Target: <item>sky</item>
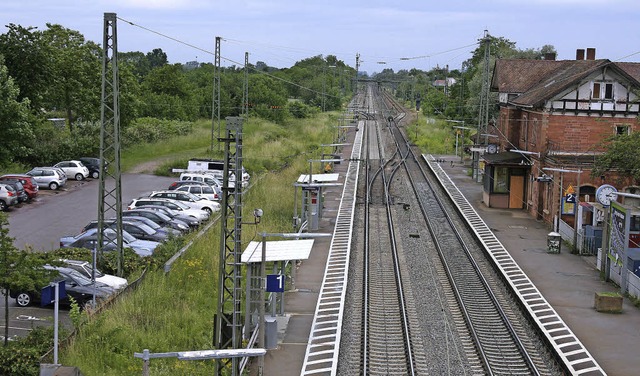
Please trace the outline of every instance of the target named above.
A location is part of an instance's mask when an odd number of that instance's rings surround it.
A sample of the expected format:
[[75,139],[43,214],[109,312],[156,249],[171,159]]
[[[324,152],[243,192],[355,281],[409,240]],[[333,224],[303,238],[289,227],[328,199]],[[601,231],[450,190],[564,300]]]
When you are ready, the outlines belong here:
[[139,51],[146,53],[160,47],[167,54],[169,63],[214,62],[215,37],[221,37],[220,53],[222,66],[243,66],[247,52],[251,65],[261,61],[272,67],[287,68],[308,57],[334,55],[351,67],[356,67],[356,57],[359,53],[360,70],[371,74],[386,69],[400,70],[414,68],[427,71],[435,67],[460,69],[463,61],[468,60],[486,31],[493,36],[511,40],[520,49],[539,49],[545,45],[553,45],[558,53],[557,60],[575,59],[577,49],[596,48],[596,57],[617,61],[640,62],[640,0],[368,0],[108,0],[2,0],[0,7],[0,33],[5,33],[9,23],[46,29],[46,23],[58,24],[83,34],[86,39],[102,45],[104,13],[116,13],[118,52]]

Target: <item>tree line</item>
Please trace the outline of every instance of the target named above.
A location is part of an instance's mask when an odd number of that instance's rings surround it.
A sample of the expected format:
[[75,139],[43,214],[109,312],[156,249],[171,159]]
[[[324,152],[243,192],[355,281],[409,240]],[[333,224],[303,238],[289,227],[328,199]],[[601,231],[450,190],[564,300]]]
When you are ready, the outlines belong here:
[[[98,154],[102,73],[102,48],[94,42],[85,39],[81,33],[56,24],[47,24],[44,30],[9,23],[6,33],[0,35],[0,137],[4,141],[0,152],[0,167],[16,164],[28,166],[46,164],[78,154]],[[219,72],[220,82],[220,118],[239,115],[246,105],[251,116],[257,116],[279,123],[284,123],[290,119],[308,117],[320,111],[338,110],[345,99],[352,95],[355,70],[333,55],[309,57],[286,69],[271,68],[263,62],[247,66],[249,94],[244,98],[245,67],[221,67]],[[169,64],[167,54],[157,47],[149,52],[119,52],[118,59],[121,131],[136,127],[137,122],[144,118],[144,126],[148,127],[150,120],[187,122],[212,118],[213,86],[215,68],[212,63],[186,64]],[[57,122],[49,119],[64,119]]]

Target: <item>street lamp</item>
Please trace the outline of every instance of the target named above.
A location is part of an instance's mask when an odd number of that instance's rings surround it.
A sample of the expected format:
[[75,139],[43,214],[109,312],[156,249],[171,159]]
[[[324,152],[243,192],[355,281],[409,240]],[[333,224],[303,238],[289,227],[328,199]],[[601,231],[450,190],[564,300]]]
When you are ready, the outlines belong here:
[[[461,149],[460,155],[461,161],[462,162],[463,161],[464,145],[465,130],[471,130],[475,128],[473,128],[464,126],[464,121],[458,120],[446,120],[446,122],[462,124],[461,126],[454,126],[451,128],[462,130],[462,141],[460,149]],[[458,155],[459,133],[459,131],[458,130],[456,133],[456,138],[455,151],[457,157]]]

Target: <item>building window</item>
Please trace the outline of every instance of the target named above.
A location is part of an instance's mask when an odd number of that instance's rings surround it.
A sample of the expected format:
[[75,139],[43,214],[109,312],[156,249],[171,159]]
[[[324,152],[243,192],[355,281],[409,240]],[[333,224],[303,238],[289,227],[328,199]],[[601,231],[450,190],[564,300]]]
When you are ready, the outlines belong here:
[[596,99],[613,100],[613,83],[595,82],[593,84],[592,99]]
[[493,193],[508,193],[508,185],[509,173],[507,167],[496,167],[494,171],[493,187],[492,188]]
[[629,125],[616,125],[615,128],[615,134],[618,135],[629,135],[630,133],[630,129]]

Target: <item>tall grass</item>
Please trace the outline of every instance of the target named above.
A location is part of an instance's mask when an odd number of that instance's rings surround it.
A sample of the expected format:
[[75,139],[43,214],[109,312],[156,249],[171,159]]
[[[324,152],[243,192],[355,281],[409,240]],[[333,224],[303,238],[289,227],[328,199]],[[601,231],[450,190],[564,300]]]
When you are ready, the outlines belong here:
[[[160,269],[148,272],[142,285],[119,300],[110,308],[80,327],[73,343],[61,351],[60,358],[63,364],[78,366],[84,375],[136,375],[142,371],[142,360],[134,358],[133,354],[148,349],[152,352],[165,352],[212,349],[213,318],[216,311],[220,226],[215,225],[189,249],[166,276]],[[283,126],[252,119],[246,123],[243,153],[247,161],[247,170],[251,173],[254,184],[243,196],[243,215],[250,219],[253,208],[261,208],[265,213],[259,226],[245,225],[242,232],[243,248],[249,241],[257,239],[259,232],[290,232],[293,212],[294,183],[300,174],[309,172],[308,159],[318,158],[320,143],[331,143],[337,119],[326,115]],[[167,146],[150,148],[147,157],[143,152],[125,156],[141,163],[153,158],[181,158],[188,150],[206,152],[210,139],[198,141],[190,137],[182,137],[169,141]],[[180,361],[174,358],[150,360],[150,375],[211,375],[214,369],[214,361]],[[184,141],[184,149],[178,146]]]
[[412,142],[414,142],[424,153],[439,154],[453,154],[455,150],[455,129],[451,126],[456,124],[448,123],[442,119],[430,118],[426,118],[420,114],[415,122],[406,126],[405,129],[406,133]]

